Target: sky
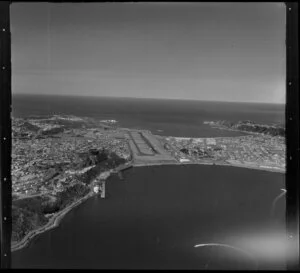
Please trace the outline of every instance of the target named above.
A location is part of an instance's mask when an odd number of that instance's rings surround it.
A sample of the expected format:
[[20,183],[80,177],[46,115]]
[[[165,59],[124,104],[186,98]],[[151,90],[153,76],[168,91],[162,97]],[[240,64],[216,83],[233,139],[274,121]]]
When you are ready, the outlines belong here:
[[96,96],[163,98],[222,101],[285,103],[285,75],[286,71],[285,40],[285,5],[281,3],[208,3],[12,3],[11,9],[12,69],[12,94],[50,94]]

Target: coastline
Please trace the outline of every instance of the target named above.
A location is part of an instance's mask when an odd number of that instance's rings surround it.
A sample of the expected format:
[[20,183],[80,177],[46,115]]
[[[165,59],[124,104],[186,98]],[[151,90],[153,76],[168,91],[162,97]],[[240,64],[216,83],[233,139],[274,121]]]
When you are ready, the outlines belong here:
[[[28,233],[21,241],[14,244],[12,242],[11,251],[13,252],[21,249],[27,246],[34,237],[42,233],[57,227],[67,213],[71,211],[74,208],[81,204],[88,199],[96,195],[91,191],[86,195],[72,203],[61,211],[53,215],[49,220],[47,224],[39,228]],[[156,162],[152,163],[143,163],[137,164],[133,163],[132,167],[149,167],[153,166],[176,165],[211,165],[231,167],[248,168],[248,169],[280,173],[284,174],[285,171],[278,169],[249,166],[241,164],[236,164],[204,162],[186,162],[182,163],[178,162],[171,163],[171,162],[165,163]]]
[[[257,132],[249,131],[242,130],[229,128],[224,126],[212,126],[212,128],[213,128],[221,130],[225,130],[230,131],[239,132],[247,134],[246,137],[250,135],[261,135],[263,134],[261,133]],[[264,134],[263,135],[271,137],[269,136],[271,135],[266,134]],[[280,137],[282,137],[281,135]]]
[[[21,241],[15,243],[11,243],[11,252],[13,252],[21,249],[27,246],[34,237],[54,228],[57,227],[62,220],[64,216],[74,208],[81,204],[85,201],[91,197],[95,196],[96,195],[91,189],[91,191],[81,198],[72,203],[61,211],[58,212],[53,215],[49,220],[47,224],[29,232]],[[114,170],[110,170],[109,172],[108,170],[108,176],[104,178],[106,179],[110,176],[113,171]]]
[[72,203],[61,211],[53,215],[49,220],[47,224],[35,230],[31,231],[20,241],[14,244],[12,242],[11,248],[11,252],[19,250],[23,248],[28,245],[31,240],[36,236],[44,232],[52,229],[58,226],[60,222],[66,214],[74,208],[88,199],[93,196],[95,196],[95,195],[92,191],[87,194],[81,198]]
[[[184,162],[176,164],[195,164],[212,165],[227,166],[243,168],[247,168],[249,169],[265,171],[274,172],[285,174],[286,173],[286,169],[285,168],[281,168],[268,166],[261,166],[257,164],[249,165],[241,163],[226,162],[222,163],[218,162]],[[225,130],[229,131],[240,132],[246,135],[244,135],[232,137],[211,137],[213,139],[220,139],[243,138],[247,138],[252,136],[263,135],[266,137],[272,137],[269,135],[265,135],[261,133],[241,130],[235,129],[219,126],[213,126],[213,128],[221,130]],[[164,136],[164,137],[156,135],[156,137],[163,138],[173,138],[177,140],[190,140],[192,139],[198,141],[196,140],[208,139],[209,137],[182,137]],[[162,165],[158,163],[157,165]]]
[[[46,225],[43,226],[29,232],[21,241],[12,243],[11,246],[11,252],[16,251],[21,249],[28,245],[31,240],[36,236],[44,232],[52,229],[58,226],[60,222],[67,213],[91,197],[96,195],[91,191],[81,198],[72,203],[61,211],[58,212],[52,216],[49,220]],[[285,174],[286,171],[283,169],[266,166],[253,165],[249,165],[241,163],[237,163],[225,162],[224,163],[218,162],[162,162],[136,163],[130,161],[133,167],[145,167],[169,165],[212,165],[230,167],[246,168],[248,169],[280,173]],[[245,131],[228,129],[226,128],[217,128],[222,129],[235,131],[239,131],[248,134],[245,136],[240,137],[246,137],[257,133],[250,133]],[[180,139],[190,139],[192,138],[180,137],[173,137]],[[128,128],[120,128],[123,130],[133,130]],[[160,138],[165,136],[154,135]],[[108,176],[114,171],[111,169]],[[193,139],[199,139],[198,137]],[[170,135],[166,137],[171,137]],[[126,166],[126,164],[122,167]]]
[[280,169],[259,167],[257,166],[250,166],[243,164],[234,164],[222,163],[202,162],[186,162],[182,163],[178,162],[170,163],[172,162],[165,163],[155,162],[153,163],[147,163],[133,164],[133,167],[143,167],[152,166],[171,165],[214,165],[219,166],[234,167],[245,168],[255,170],[266,171],[271,172],[275,172],[285,174],[285,171]]

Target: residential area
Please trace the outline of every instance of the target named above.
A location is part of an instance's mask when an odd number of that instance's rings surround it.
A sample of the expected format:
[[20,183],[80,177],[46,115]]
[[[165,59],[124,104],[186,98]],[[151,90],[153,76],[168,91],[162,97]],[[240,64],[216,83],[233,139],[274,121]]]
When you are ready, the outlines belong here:
[[165,148],[170,150],[174,157],[180,162],[212,162],[218,164],[223,164],[242,165],[255,168],[267,168],[284,171],[285,169],[285,141],[284,137],[276,136],[276,137],[260,134],[250,134],[246,136],[233,137],[201,138],[185,138],[165,137]]
[[[154,136],[151,132],[118,128],[115,120],[98,122],[94,120],[70,116],[55,116],[45,118],[13,119],[12,185],[14,198],[19,198],[43,194],[56,194],[73,185],[83,183],[80,179],[81,175],[95,167],[97,163],[96,154],[105,150],[108,154],[112,153],[128,162],[130,160],[137,165],[146,164],[207,163],[232,165],[281,171],[285,172],[285,138],[281,136],[274,136],[256,133],[238,137],[196,138]],[[113,127],[107,126],[113,122]]]
[[[76,175],[87,171],[96,165],[91,161],[89,166],[83,166],[80,162],[84,160],[84,155],[89,151],[98,151],[103,149],[117,155],[126,160],[130,160],[130,153],[127,142],[122,134],[114,129],[110,130],[99,127],[93,128],[77,128],[73,129],[72,126],[63,129],[63,126],[49,123],[49,119],[34,119],[26,120],[18,119],[13,121],[12,160],[12,185],[14,197],[21,197],[49,193],[54,194],[62,190],[67,186],[71,186],[77,183],[82,183],[78,179]],[[45,136],[37,136],[38,132],[43,131],[51,130],[54,128],[62,128],[61,132],[55,132]],[[76,121],[83,121],[72,118],[71,121],[76,125]],[[60,119],[65,121],[65,118]]]

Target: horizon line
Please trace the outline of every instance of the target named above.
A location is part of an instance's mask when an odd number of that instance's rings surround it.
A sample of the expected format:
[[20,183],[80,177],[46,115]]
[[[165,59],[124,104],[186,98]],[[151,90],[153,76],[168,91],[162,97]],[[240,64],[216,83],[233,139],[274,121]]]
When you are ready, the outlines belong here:
[[221,102],[228,103],[239,103],[268,104],[284,105],[287,103],[285,102],[274,102],[254,101],[234,101],[216,100],[198,99],[194,99],[188,98],[190,99],[180,98],[160,98],[144,97],[116,96],[109,96],[99,95],[101,96],[93,95],[86,95],[66,94],[46,94],[26,93],[13,93],[12,91],[12,96],[21,95],[25,95],[48,96],[59,96],[64,97],[62,96],[69,97],[80,97],[101,98],[106,98],[127,99],[135,99],[164,100],[188,101],[195,101],[212,102],[216,102],[223,103]]

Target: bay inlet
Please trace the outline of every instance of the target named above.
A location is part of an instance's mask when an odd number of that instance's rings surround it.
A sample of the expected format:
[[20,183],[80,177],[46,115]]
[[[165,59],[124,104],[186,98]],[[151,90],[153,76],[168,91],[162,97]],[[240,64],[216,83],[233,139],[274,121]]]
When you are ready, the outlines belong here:
[[[276,208],[271,216],[272,203],[285,187],[284,174],[225,166],[199,165],[135,167],[126,171],[122,180],[115,174],[107,180],[105,200],[94,196],[72,210],[64,217],[59,226],[36,237],[25,248],[12,252],[12,268],[76,268],[111,269],[227,269],[254,269],[253,261],[243,254],[218,248],[195,248],[194,245],[214,243],[235,245],[247,238],[274,232],[285,234],[285,199],[281,198],[276,204]],[[268,268],[284,268],[284,263],[269,264]],[[259,267],[263,266],[264,261],[260,261]]]

